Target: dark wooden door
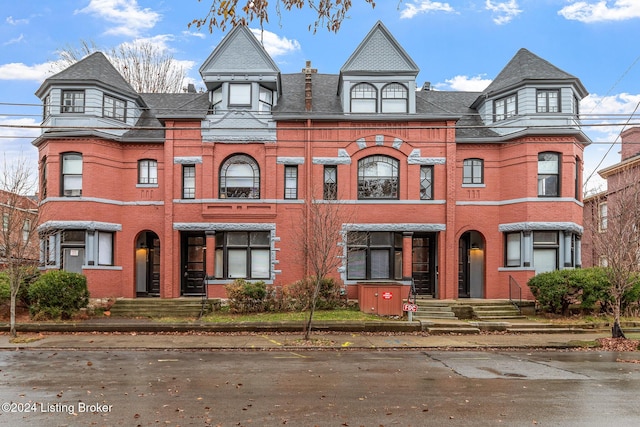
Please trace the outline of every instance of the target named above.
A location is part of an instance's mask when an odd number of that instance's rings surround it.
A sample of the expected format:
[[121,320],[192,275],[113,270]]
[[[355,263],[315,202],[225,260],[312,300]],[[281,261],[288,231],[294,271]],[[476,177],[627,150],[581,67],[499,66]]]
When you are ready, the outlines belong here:
[[436,269],[435,262],[435,257],[436,253],[435,246],[435,234],[415,234],[412,240],[412,276],[416,290],[418,295],[426,295],[435,296],[435,273]]
[[195,234],[189,233],[183,235],[181,240],[182,254],[182,285],[181,287],[182,295],[189,296],[202,295],[204,291],[205,263],[205,237],[204,233],[200,234]]

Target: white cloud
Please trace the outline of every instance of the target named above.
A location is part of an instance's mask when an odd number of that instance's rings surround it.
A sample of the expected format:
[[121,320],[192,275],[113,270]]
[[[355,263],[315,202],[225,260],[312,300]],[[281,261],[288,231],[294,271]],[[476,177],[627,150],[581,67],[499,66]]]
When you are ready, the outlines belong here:
[[8,16],[5,21],[9,24],[12,25],[25,25],[29,23],[29,20],[27,19],[14,19],[13,16]]
[[296,40],[290,40],[285,37],[280,37],[276,34],[268,31],[263,31],[259,29],[251,29],[252,32],[259,41],[261,41],[265,49],[271,57],[275,57],[285,55],[300,50],[300,43]]
[[485,8],[493,13],[494,16],[493,21],[498,25],[507,24],[522,12],[518,5],[517,0],[510,0],[506,2],[495,2],[490,0],[486,0],[485,4]]
[[19,43],[24,40],[24,34],[20,34],[20,36],[9,40],[8,41],[3,43],[4,46],[15,44]]
[[640,18],[640,2],[637,0],[616,0],[611,2],[602,0],[597,2],[578,1],[561,9],[558,14],[569,20],[575,20],[586,23],[605,21],[618,21],[637,18]]
[[91,0],[88,6],[82,9],[78,9],[74,11],[75,14],[86,13],[103,19],[111,23],[116,25],[108,30],[104,34],[113,35],[120,35],[134,37],[146,30],[153,28],[160,19],[160,14],[148,8],[142,8],[138,5],[137,0]]
[[30,66],[23,63],[16,63],[0,64],[0,80],[25,80],[42,82],[56,70],[58,69],[55,62],[47,62],[45,63],[32,65]]
[[183,31],[182,33],[184,36],[200,38],[201,39],[205,39],[206,37],[207,36],[203,33],[199,31]]
[[445,83],[438,83],[433,86],[439,90],[447,90],[462,91],[479,92],[483,91],[492,81],[491,79],[486,79],[481,75],[471,77],[462,75],[458,75],[450,79],[445,80]]
[[422,13],[437,12],[441,12],[456,13],[456,11],[447,3],[438,2],[429,0],[414,0],[414,3],[407,3],[404,8],[401,12],[400,17],[403,19],[410,19],[417,15]]

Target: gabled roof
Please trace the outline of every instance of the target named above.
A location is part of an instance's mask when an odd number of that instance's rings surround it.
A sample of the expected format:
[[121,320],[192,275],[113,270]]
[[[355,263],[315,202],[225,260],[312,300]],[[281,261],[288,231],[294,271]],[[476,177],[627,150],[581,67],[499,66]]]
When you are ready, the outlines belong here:
[[246,26],[238,25],[232,29],[228,35],[224,37],[200,68],[200,73],[205,80],[207,75],[230,74],[238,73],[255,75],[258,74],[279,74],[280,70],[272,59],[250,30]]
[[570,80],[575,83],[578,91],[584,98],[588,93],[578,78],[562,70],[524,48],[521,48],[511,60],[496,77],[492,82],[483,92],[484,95],[490,95],[511,89],[516,86],[520,85],[527,81],[565,81]]
[[137,97],[138,95],[132,87],[122,76],[111,63],[102,52],[95,52],[72,65],[60,72],[46,79],[36,92],[36,96],[42,97],[48,87],[54,84],[79,84],[84,85],[88,83],[105,86],[119,93]]
[[397,41],[379,20],[348,59],[340,70],[340,74],[400,74],[416,76],[419,72],[419,68]]

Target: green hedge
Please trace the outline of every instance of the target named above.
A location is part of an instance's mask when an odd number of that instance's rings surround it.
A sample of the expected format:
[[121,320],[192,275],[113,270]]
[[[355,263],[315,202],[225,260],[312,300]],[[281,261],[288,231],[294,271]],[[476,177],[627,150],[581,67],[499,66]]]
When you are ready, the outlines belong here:
[[[558,270],[539,274],[528,280],[528,285],[536,299],[545,311],[557,314],[568,314],[570,305],[578,305],[585,310],[592,310],[598,307],[602,310],[609,310],[612,302],[610,287],[605,268],[593,267],[594,268]],[[640,296],[640,279],[634,287],[624,294],[622,311],[638,303]]]
[[33,318],[37,320],[46,319],[67,319],[71,318],[82,308],[87,306],[89,299],[89,293],[87,288],[86,277],[80,274],[61,271],[52,271],[40,276],[34,283],[29,286],[28,294],[30,302],[30,313]]

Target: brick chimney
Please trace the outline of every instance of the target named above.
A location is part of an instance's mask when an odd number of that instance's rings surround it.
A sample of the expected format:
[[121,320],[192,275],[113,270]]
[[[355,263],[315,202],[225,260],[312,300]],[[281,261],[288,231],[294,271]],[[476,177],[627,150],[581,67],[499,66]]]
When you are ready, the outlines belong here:
[[640,155],[640,127],[633,127],[628,129],[621,133],[621,162],[627,159],[635,156]]
[[302,71],[305,75],[305,112],[312,112],[312,74],[317,73],[317,69],[311,69],[311,61],[307,60],[306,63],[306,67]]

